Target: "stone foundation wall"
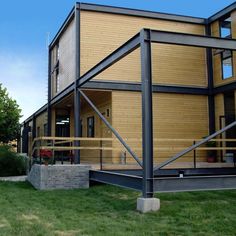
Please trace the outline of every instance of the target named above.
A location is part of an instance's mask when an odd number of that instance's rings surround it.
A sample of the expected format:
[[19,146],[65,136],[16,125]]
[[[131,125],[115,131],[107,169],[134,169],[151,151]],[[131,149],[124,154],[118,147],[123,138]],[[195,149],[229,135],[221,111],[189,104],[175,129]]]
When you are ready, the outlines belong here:
[[92,168],[88,165],[47,165],[49,166],[34,164],[31,169],[30,173],[28,175],[27,179],[36,189],[41,190],[64,189],[72,189],[85,188],[89,188],[89,170]]

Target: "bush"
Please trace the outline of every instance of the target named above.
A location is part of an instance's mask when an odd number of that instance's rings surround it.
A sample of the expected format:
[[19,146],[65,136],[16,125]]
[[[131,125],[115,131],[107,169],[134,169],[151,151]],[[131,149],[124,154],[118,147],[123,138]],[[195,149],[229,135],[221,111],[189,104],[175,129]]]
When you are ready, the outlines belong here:
[[10,146],[4,145],[5,146],[0,146],[0,176],[4,177],[7,176],[15,176],[22,175],[26,174],[26,161],[25,157],[21,156],[18,154],[12,151]]

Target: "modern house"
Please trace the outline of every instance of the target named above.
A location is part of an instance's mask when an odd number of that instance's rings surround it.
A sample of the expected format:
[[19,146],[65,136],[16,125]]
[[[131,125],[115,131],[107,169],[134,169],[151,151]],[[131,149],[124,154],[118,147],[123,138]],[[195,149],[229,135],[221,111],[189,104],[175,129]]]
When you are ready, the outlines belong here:
[[[144,196],[152,198],[153,188],[147,180],[153,178],[153,163],[161,164],[173,156],[179,166],[193,164],[194,158],[198,163],[207,164],[207,150],[203,148],[196,151],[192,145],[212,134],[214,139],[219,133],[223,139],[217,144],[218,149],[216,162],[224,164],[226,147],[234,153],[234,146],[235,130],[233,125],[226,129],[225,133],[217,131],[232,124],[235,120],[236,62],[236,40],[236,2],[207,19],[185,16],[82,3],[77,3],[68,16],[49,46],[48,93],[48,103],[37,111],[23,123],[22,132],[22,152],[29,152],[30,146],[30,137],[81,137],[85,139],[76,139],[68,144],[75,158],[75,162],[90,163],[94,164],[99,163],[102,154],[103,162],[112,165],[125,163],[131,165],[139,162],[143,168],[146,181],[146,188]],[[192,146],[183,157],[178,153]],[[232,141],[227,143],[226,138]],[[85,147],[77,150],[76,147]],[[92,147],[103,147],[97,149]]]

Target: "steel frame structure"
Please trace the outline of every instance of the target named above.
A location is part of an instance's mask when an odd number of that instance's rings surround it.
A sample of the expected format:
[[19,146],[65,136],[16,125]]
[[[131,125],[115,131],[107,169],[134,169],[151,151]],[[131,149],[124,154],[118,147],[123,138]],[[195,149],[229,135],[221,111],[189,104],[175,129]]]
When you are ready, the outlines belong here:
[[[98,180],[105,183],[110,183],[122,186],[129,187],[142,191],[145,198],[152,198],[155,191],[167,191],[165,184],[161,184],[161,180],[154,177],[159,169],[154,172],[153,161],[153,142],[152,107],[152,92],[194,94],[207,95],[209,103],[209,133],[213,135],[215,131],[214,116],[214,95],[223,92],[236,89],[236,82],[218,87],[214,88],[213,84],[212,61],[212,48],[234,50],[236,50],[236,40],[219,38],[210,36],[210,23],[226,14],[236,8],[236,4],[233,4],[208,19],[181,16],[149,12],[139,11],[134,10],[77,3],[70,13],[52,42],[49,47],[49,54],[48,103],[37,111],[34,115],[28,118],[25,122],[34,121],[36,116],[47,110],[48,114],[48,135],[52,134],[50,121],[51,115],[51,106],[57,103],[67,95],[74,93],[75,123],[75,136],[80,137],[80,109],[79,102],[82,88],[97,88],[117,90],[142,91],[142,109],[143,151],[142,174],[137,176],[111,172],[104,172],[91,171],[91,180]],[[80,10],[97,11],[107,12],[117,14],[131,15],[185,22],[204,25],[206,26],[206,32],[207,36],[162,31],[147,29],[143,29],[137,34],[95,66],[82,76],[80,74]],[[202,88],[178,86],[172,86],[152,84],[151,53],[151,43],[157,43],[179,45],[197,47],[207,48],[208,88]],[[53,98],[51,96],[51,81],[50,74],[51,68],[50,51],[57,42],[59,38],[73,18],[75,18],[76,36],[76,51],[75,55],[76,65],[76,77],[74,82]],[[91,79],[117,62],[139,47],[141,48],[141,83],[125,83],[106,81],[91,81]],[[233,183],[231,178],[226,178],[224,187],[217,179],[215,188],[226,187]],[[80,162],[79,152],[76,152],[76,163]],[[195,190],[200,188],[197,181]],[[184,185],[186,190],[190,190],[185,183]],[[212,182],[207,177],[206,183]],[[227,185],[228,181],[231,184]]]
[[[146,29],[142,29],[140,32],[96,65],[81,77],[77,79],[76,84],[77,89],[79,89],[93,78],[132,52],[139,47],[141,48],[141,81],[142,103],[142,131],[143,137],[142,146],[143,152],[142,173],[143,171],[142,177],[138,177],[135,179],[139,182],[142,178],[142,189],[143,197],[148,198],[152,198],[154,193],[160,187],[156,187],[156,181],[160,182],[160,178],[156,179],[154,178],[153,153],[153,128],[152,105],[152,80],[151,43],[156,43],[180,45],[195,47],[212,48],[236,50],[236,40],[219,38],[215,37],[194,35],[192,34],[178,33]],[[156,168],[157,169],[161,168],[202,144],[208,141],[223,131],[221,131],[213,134],[204,140],[194,145],[187,150],[185,150]],[[127,187],[126,181],[122,180],[125,178],[122,174],[119,181],[119,174],[117,175],[113,173],[114,178],[109,177],[110,181],[114,180],[114,184],[119,182],[119,184],[123,183]],[[195,180],[196,184],[196,189],[199,189],[199,182]],[[95,172],[92,172],[91,177],[92,181],[94,178]],[[132,186],[133,177],[127,176],[130,180]],[[235,125],[235,121],[233,124],[226,128],[227,129]],[[104,175],[110,175],[107,173],[102,172],[104,178]],[[188,190],[186,183],[184,183],[185,189]],[[217,184],[213,187],[220,187]],[[193,181],[193,177],[189,179]],[[210,181],[208,177],[206,181]],[[140,183],[135,185],[140,186]],[[216,184],[218,180],[216,177]],[[229,182],[231,183],[231,178]]]

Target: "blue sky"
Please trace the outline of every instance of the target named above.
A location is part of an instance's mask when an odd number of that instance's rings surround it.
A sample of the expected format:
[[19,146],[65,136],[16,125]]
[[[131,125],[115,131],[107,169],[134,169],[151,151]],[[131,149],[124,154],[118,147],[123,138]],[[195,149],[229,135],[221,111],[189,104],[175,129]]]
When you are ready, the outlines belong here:
[[[26,118],[39,108],[46,103],[47,97],[47,41],[52,39],[67,15],[74,5],[75,1],[71,0],[42,0],[38,1],[30,0],[10,0],[12,1],[1,0],[0,17],[0,81],[8,90],[11,96],[15,99],[21,107],[23,116],[22,120]],[[83,2],[134,8],[161,12],[203,17],[208,17],[234,2],[230,0],[200,0],[196,1],[184,0],[109,0],[86,0]]]

